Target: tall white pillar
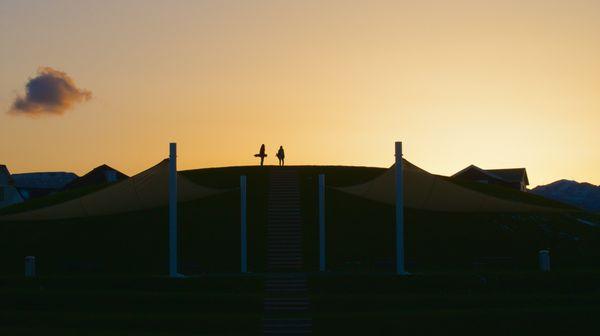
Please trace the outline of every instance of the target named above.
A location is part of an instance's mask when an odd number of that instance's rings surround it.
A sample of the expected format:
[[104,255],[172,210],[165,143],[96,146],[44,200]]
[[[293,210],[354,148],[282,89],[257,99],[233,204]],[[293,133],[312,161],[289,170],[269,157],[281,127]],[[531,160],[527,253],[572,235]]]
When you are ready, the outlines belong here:
[[26,256],[25,259],[25,277],[35,277],[36,275],[36,260],[35,256]]
[[395,142],[395,164],[396,208],[396,273],[399,275],[403,275],[407,274],[405,270],[404,241],[404,205],[403,182],[403,163],[402,142]]
[[248,273],[247,266],[247,180],[246,176],[240,176],[240,193],[241,197],[240,201],[241,219],[241,273]]
[[179,277],[178,268],[178,239],[177,216],[177,143],[170,143],[169,170],[169,277]]
[[318,178],[318,197],[319,217],[318,215],[319,223],[319,270],[322,272],[326,270],[326,242],[325,219],[325,174],[320,174]]
[[539,254],[539,267],[542,272],[549,272],[550,270],[550,257],[549,250],[540,250],[538,256]]

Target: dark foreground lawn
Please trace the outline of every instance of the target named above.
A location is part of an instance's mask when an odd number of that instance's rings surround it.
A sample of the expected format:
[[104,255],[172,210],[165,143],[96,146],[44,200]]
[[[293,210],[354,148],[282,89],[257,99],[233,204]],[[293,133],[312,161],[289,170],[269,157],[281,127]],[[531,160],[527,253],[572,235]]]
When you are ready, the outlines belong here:
[[[327,173],[326,209],[328,268],[335,273],[308,276],[314,334],[324,335],[523,334],[600,334],[600,235],[598,215],[570,212],[562,214],[482,214],[438,213],[407,209],[405,230],[407,263],[414,276],[401,278],[388,274],[394,265],[394,210],[391,206],[362,199],[339,191],[334,187],[364,182],[381,173],[381,169],[353,167],[302,167],[300,171],[303,224],[303,258],[306,272],[316,272],[318,257],[318,230],[316,211],[316,174]],[[208,169],[185,172],[186,176],[201,184],[229,190],[216,196],[180,204],[179,213],[181,271],[198,277],[175,280],[155,276],[167,271],[167,210],[163,208],[111,216],[41,222],[0,222],[0,335],[260,335],[263,313],[263,275],[266,257],[266,222],[268,169],[233,167],[225,169]],[[249,269],[257,275],[236,277],[239,268],[239,177],[242,173],[248,176]],[[537,253],[542,247],[551,249],[553,271],[548,274],[536,273]],[[40,279],[26,279],[19,277],[23,272],[23,256],[36,255]]]
[[[600,271],[567,271],[544,274],[533,272],[457,272],[425,273],[401,278],[390,275],[311,275],[309,281],[314,335],[351,335],[450,334],[502,334],[509,335],[558,334],[599,334],[598,319],[600,312]],[[219,276],[182,279],[115,277],[63,277],[28,280],[21,278],[0,278],[0,335],[247,335],[260,334],[263,312],[263,277],[257,276]]]
[[312,279],[315,330],[320,334],[363,335],[399,335],[409,333],[415,335],[447,335],[464,334],[497,335],[599,334],[600,328],[597,318],[600,313],[600,274],[587,272],[545,274],[530,272],[510,273],[502,272],[492,273],[444,273],[415,275],[408,278],[363,276],[359,277],[320,277]]
[[0,335],[143,335],[212,335],[256,333],[259,329],[262,313],[262,281],[252,277],[220,278],[204,278],[173,280],[165,278],[124,278],[120,277],[90,278],[74,278],[44,278],[32,280],[9,278],[0,279]]

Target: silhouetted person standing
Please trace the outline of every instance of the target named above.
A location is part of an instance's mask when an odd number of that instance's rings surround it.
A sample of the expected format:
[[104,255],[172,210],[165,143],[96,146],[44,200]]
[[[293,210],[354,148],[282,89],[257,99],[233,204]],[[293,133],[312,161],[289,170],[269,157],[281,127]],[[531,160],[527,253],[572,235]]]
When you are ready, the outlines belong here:
[[265,152],[265,146],[263,143],[260,148],[260,149],[259,153],[254,155],[256,157],[260,157],[261,161],[260,160],[260,165],[263,166],[264,162],[264,158],[268,156],[267,155]]
[[283,148],[284,147],[280,146],[278,151],[276,155],[279,160],[279,166],[284,166],[285,153]]

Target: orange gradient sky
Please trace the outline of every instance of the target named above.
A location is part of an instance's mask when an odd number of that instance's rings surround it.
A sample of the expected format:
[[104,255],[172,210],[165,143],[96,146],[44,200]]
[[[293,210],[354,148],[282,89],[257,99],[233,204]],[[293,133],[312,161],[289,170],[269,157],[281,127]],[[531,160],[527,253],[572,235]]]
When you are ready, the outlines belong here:
[[[484,168],[527,167],[532,186],[564,178],[600,184],[600,1],[585,0],[331,1],[40,1],[0,0],[0,161],[14,173],[33,171],[72,171],[81,174],[104,162],[131,175],[168,156],[168,141],[178,141],[181,169],[258,163],[252,156],[264,142],[272,164],[277,146],[284,145],[288,164],[323,164],[389,166],[393,161],[393,141],[404,140],[405,157],[430,172],[449,175],[472,163]],[[53,115],[31,118],[5,113],[40,65],[66,72],[80,88],[91,90],[93,98],[60,116]]]

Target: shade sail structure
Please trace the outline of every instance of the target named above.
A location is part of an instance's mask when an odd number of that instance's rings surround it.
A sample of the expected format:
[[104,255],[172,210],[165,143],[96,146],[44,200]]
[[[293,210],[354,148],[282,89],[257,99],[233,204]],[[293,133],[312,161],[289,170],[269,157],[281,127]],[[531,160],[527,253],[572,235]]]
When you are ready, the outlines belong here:
[[[169,162],[167,158],[151,168],[132,177],[116,183],[98,191],[81,197],[58,204],[25,212],[1,216],[0,220],[46,220],[108,215],[136,211],[168,205],[168,190]],[[178,202],[184,202],[224,192],[227,190],[214,189],[198,185],[179,173],[178,178]]]
[[[447,178],[432,174],[404,160],[403,165],[404,189],[404,202],[406,207],[425,210],[451,212],[542,212],[565,211],[565,209],[555,208],[526,203],[500,198],[467,188],[451,182]],[[395,204],[395,164],[380,176],[368,182],[353,186],[336,188],[339,190],[365,198],[388,204]]]

